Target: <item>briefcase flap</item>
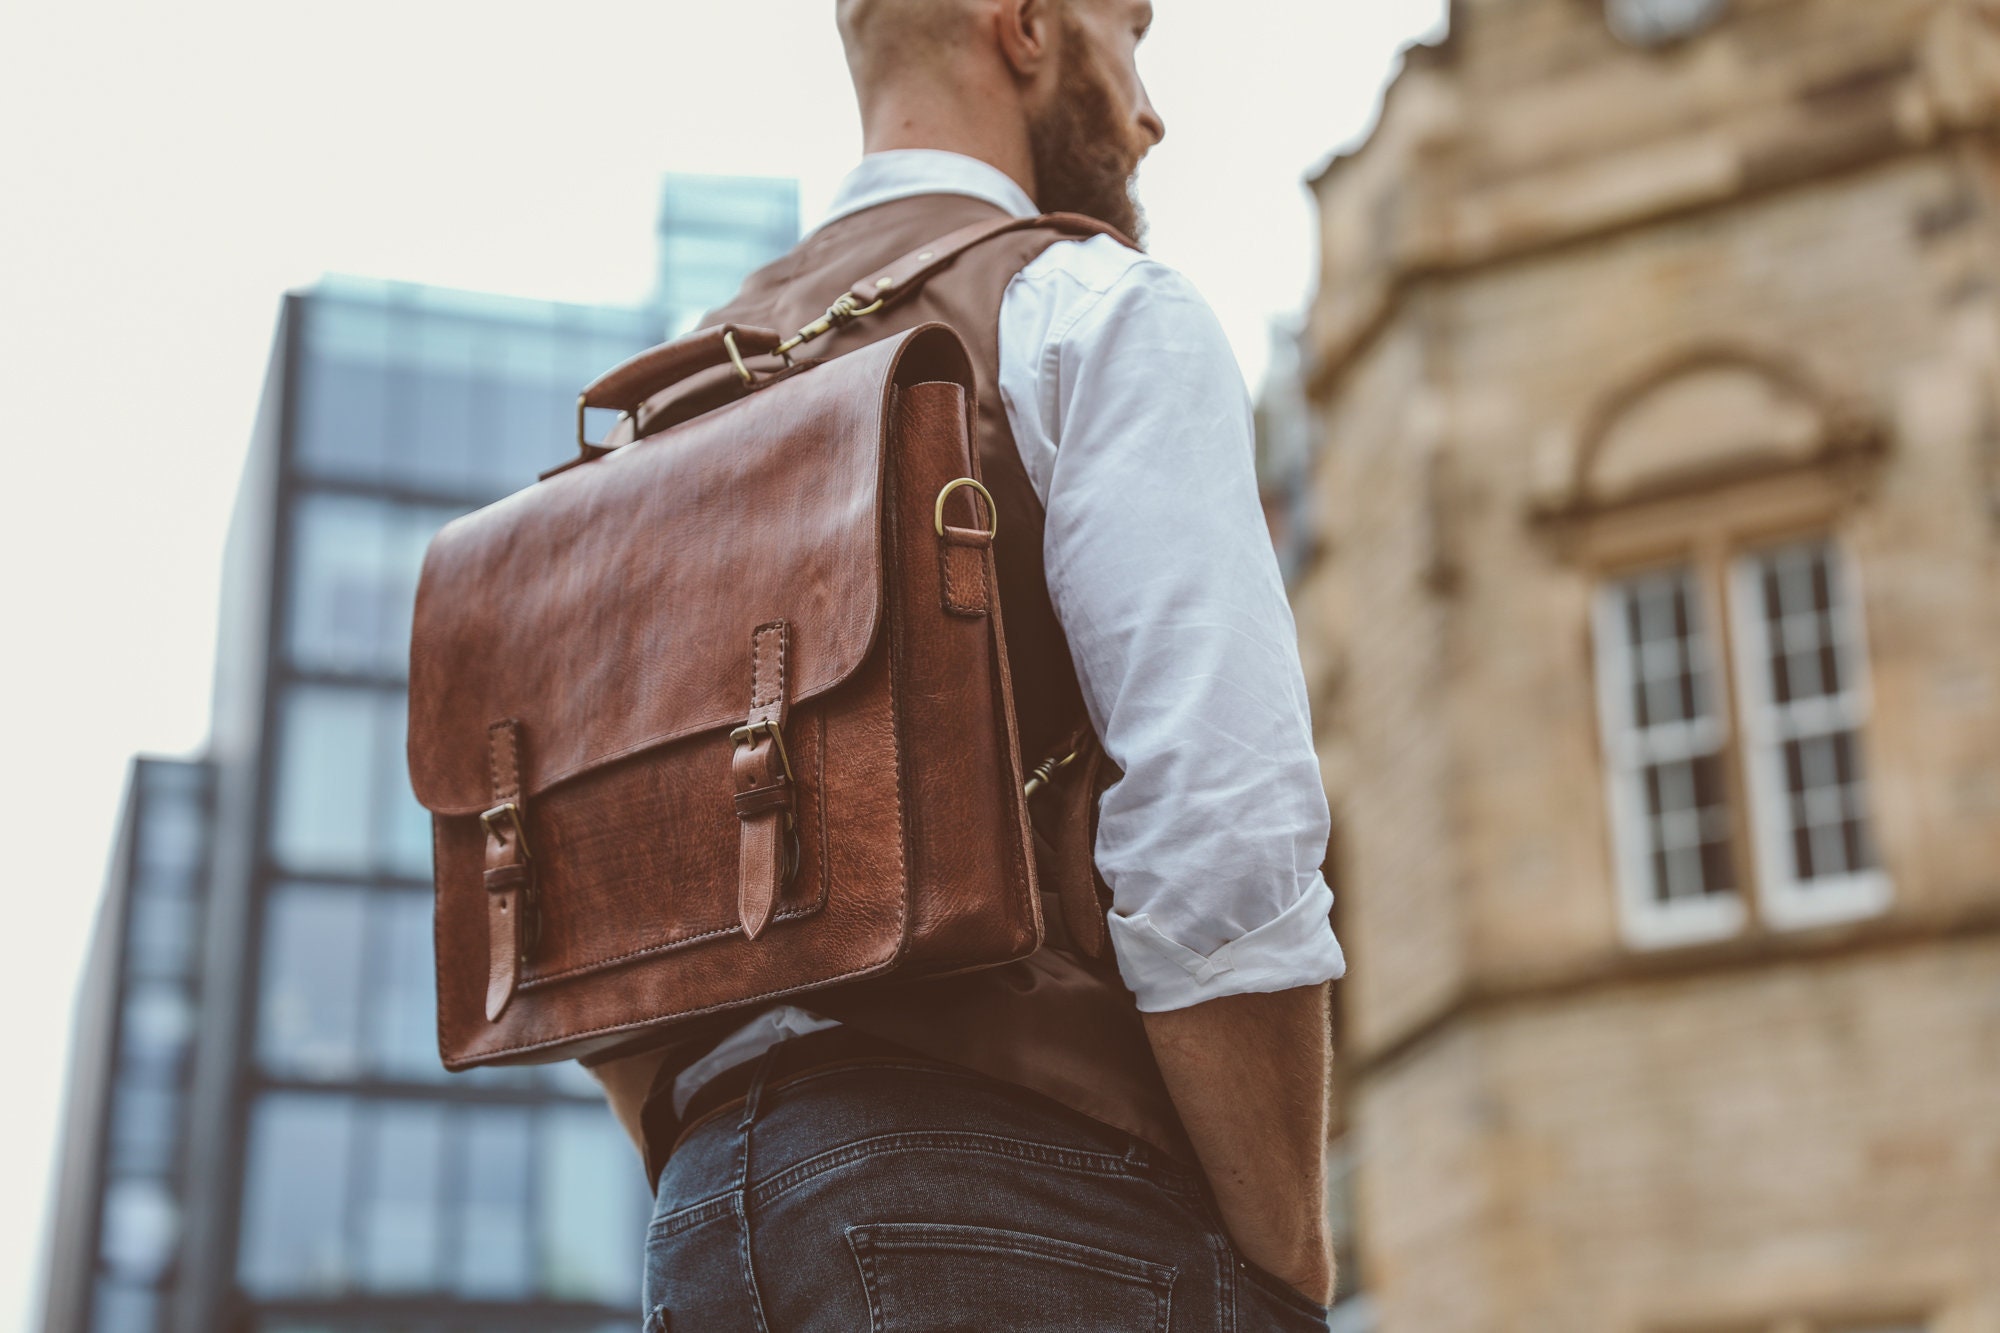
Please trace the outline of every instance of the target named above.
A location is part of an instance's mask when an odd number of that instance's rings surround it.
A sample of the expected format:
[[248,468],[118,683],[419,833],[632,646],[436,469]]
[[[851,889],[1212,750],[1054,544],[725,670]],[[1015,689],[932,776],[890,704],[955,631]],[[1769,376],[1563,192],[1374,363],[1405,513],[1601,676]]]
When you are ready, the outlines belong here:
[[529,798],[587,772],[682,738],[743,725],[750,703],[754,630],[779,619],[790,625],[787,673],[795,706],[838,686],[866,662],[882,619],[884,438],[892,384],[904,349],[926,333],[918,330],[877,342],[550,479],[447,525],[428,549],[416,601],[411,655],[409,761],[415,795],[430,811],[447,816],[475,814],[495,804],[487,728],[506,719],[519,724],[522,796]]

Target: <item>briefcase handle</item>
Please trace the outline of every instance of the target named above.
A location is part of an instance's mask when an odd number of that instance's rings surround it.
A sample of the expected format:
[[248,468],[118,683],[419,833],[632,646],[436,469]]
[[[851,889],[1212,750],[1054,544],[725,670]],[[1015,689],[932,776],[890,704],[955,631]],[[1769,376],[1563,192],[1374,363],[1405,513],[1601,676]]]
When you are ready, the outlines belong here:
[[734,363],[747,382],[749,374],[743,358],[774,353],[786,340],[784,335],[771,329],[725,324],[701,329],[632,356],[593,380],[579,395],[577,407],[577,442],[581,456],[589,458],[607,451],[607,446],[588,442],[585,432],[585,413],[589,408],[609,409],[629,417],[648,399],[686,378],[720,365]]
[[603,456],[616,446],[587,441],[584,416],[589,408],[609,409],[634,419],[643,404],[685,378],[730,363],[746,387],[757,381],[745,358],[776,354],[790,363],[790,353],[804,343],[894,303],[971,248],[1004,234],[1037,227],[1075,236],[1107,234],[1130,246],[1131,242],[1106,223],[1076,214],[1056,213],[1030,217],[1005,217],[968,225],[869,274],[836,299],[823,315],[790,336],[765,328],[727,324],[707,327],[633,356],[592,381],[579,396],[577,410],[578,457],[542,475],[549,476]]

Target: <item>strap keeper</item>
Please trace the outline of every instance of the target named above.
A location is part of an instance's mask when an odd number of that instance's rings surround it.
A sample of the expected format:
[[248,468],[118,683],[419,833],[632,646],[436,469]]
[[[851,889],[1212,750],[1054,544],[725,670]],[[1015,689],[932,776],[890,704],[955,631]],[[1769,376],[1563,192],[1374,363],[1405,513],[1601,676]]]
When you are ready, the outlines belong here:
[[740,819],[748,819],[774,811],[783,811],[789,823],[794,806],[792,785],[788,778],[772,784],[740,792],[735,795],[735,808]]

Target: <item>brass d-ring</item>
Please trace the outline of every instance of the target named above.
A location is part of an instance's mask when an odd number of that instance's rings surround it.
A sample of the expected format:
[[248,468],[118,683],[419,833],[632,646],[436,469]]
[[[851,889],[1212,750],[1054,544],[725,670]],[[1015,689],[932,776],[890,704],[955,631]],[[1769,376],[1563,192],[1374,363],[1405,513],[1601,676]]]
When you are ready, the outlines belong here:
[[753,381],[753,376],[740,353],[735,341],[733,328],[725,330],[722,341],[732,363],[744,384],[749,386]]
[[946,484],[937,497],[935,509],[935,526],[937,535],[942,538],[945,532],[944,508],[947,498],[960,487],[971,487],[984,497],[989,513],[989,539],[997,538],[997,506],[990,492],[976,479],[969,477],[961,477]]

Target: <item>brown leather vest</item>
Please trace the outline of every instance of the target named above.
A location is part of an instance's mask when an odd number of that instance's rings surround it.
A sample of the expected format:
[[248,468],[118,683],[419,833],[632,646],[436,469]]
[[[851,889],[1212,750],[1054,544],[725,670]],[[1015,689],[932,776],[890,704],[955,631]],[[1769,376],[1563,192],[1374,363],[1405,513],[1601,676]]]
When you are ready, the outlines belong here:
[[[872,1035],[1032,1090],[1191,1161],[1185,1134],[1154,1061],[1135,1004],[1109,959],[1091,959],[1069,946],[1049,890],[1050,862],[1039,856],[1052,942],[1023,961],[947,978],[841,987],[806,996],[802,1005]],[[980,471],[999,509],[996,559],[1023,761],[1028,767],[1063,753],[1063,744],[1087,723],[1067,644],[1050,602],[1042,557],[1043,508],[1017,451],[997,386],[999,309],[1010,279],[1060,236],[1033,228],[1004,235],[970,250],[893,308],[851,323],[813,344],[812,352],[827,358],[930,321],[946,322],[965,340],[976,371]],[[965,196],[933,194],[892,201],[834,220],[748,279],[735,299],[702,321],[795,330],[816,318],[859,277],[959,228],[1003,215],[993,204]],[[655,399],[640,415],[640,434],[651,433],[727,384],[727,367]],[[744,1017],[688,1028],[669,1048],[652,1086],[662,1089],[719,1035]],[[1058,818],[1087,826],[1049,829],[1037,811],[1037,832],[1048,840],[1089,847],[1090,801],[1064,802]],[[910,737],[910,744],[950,746],[951,735]]]

